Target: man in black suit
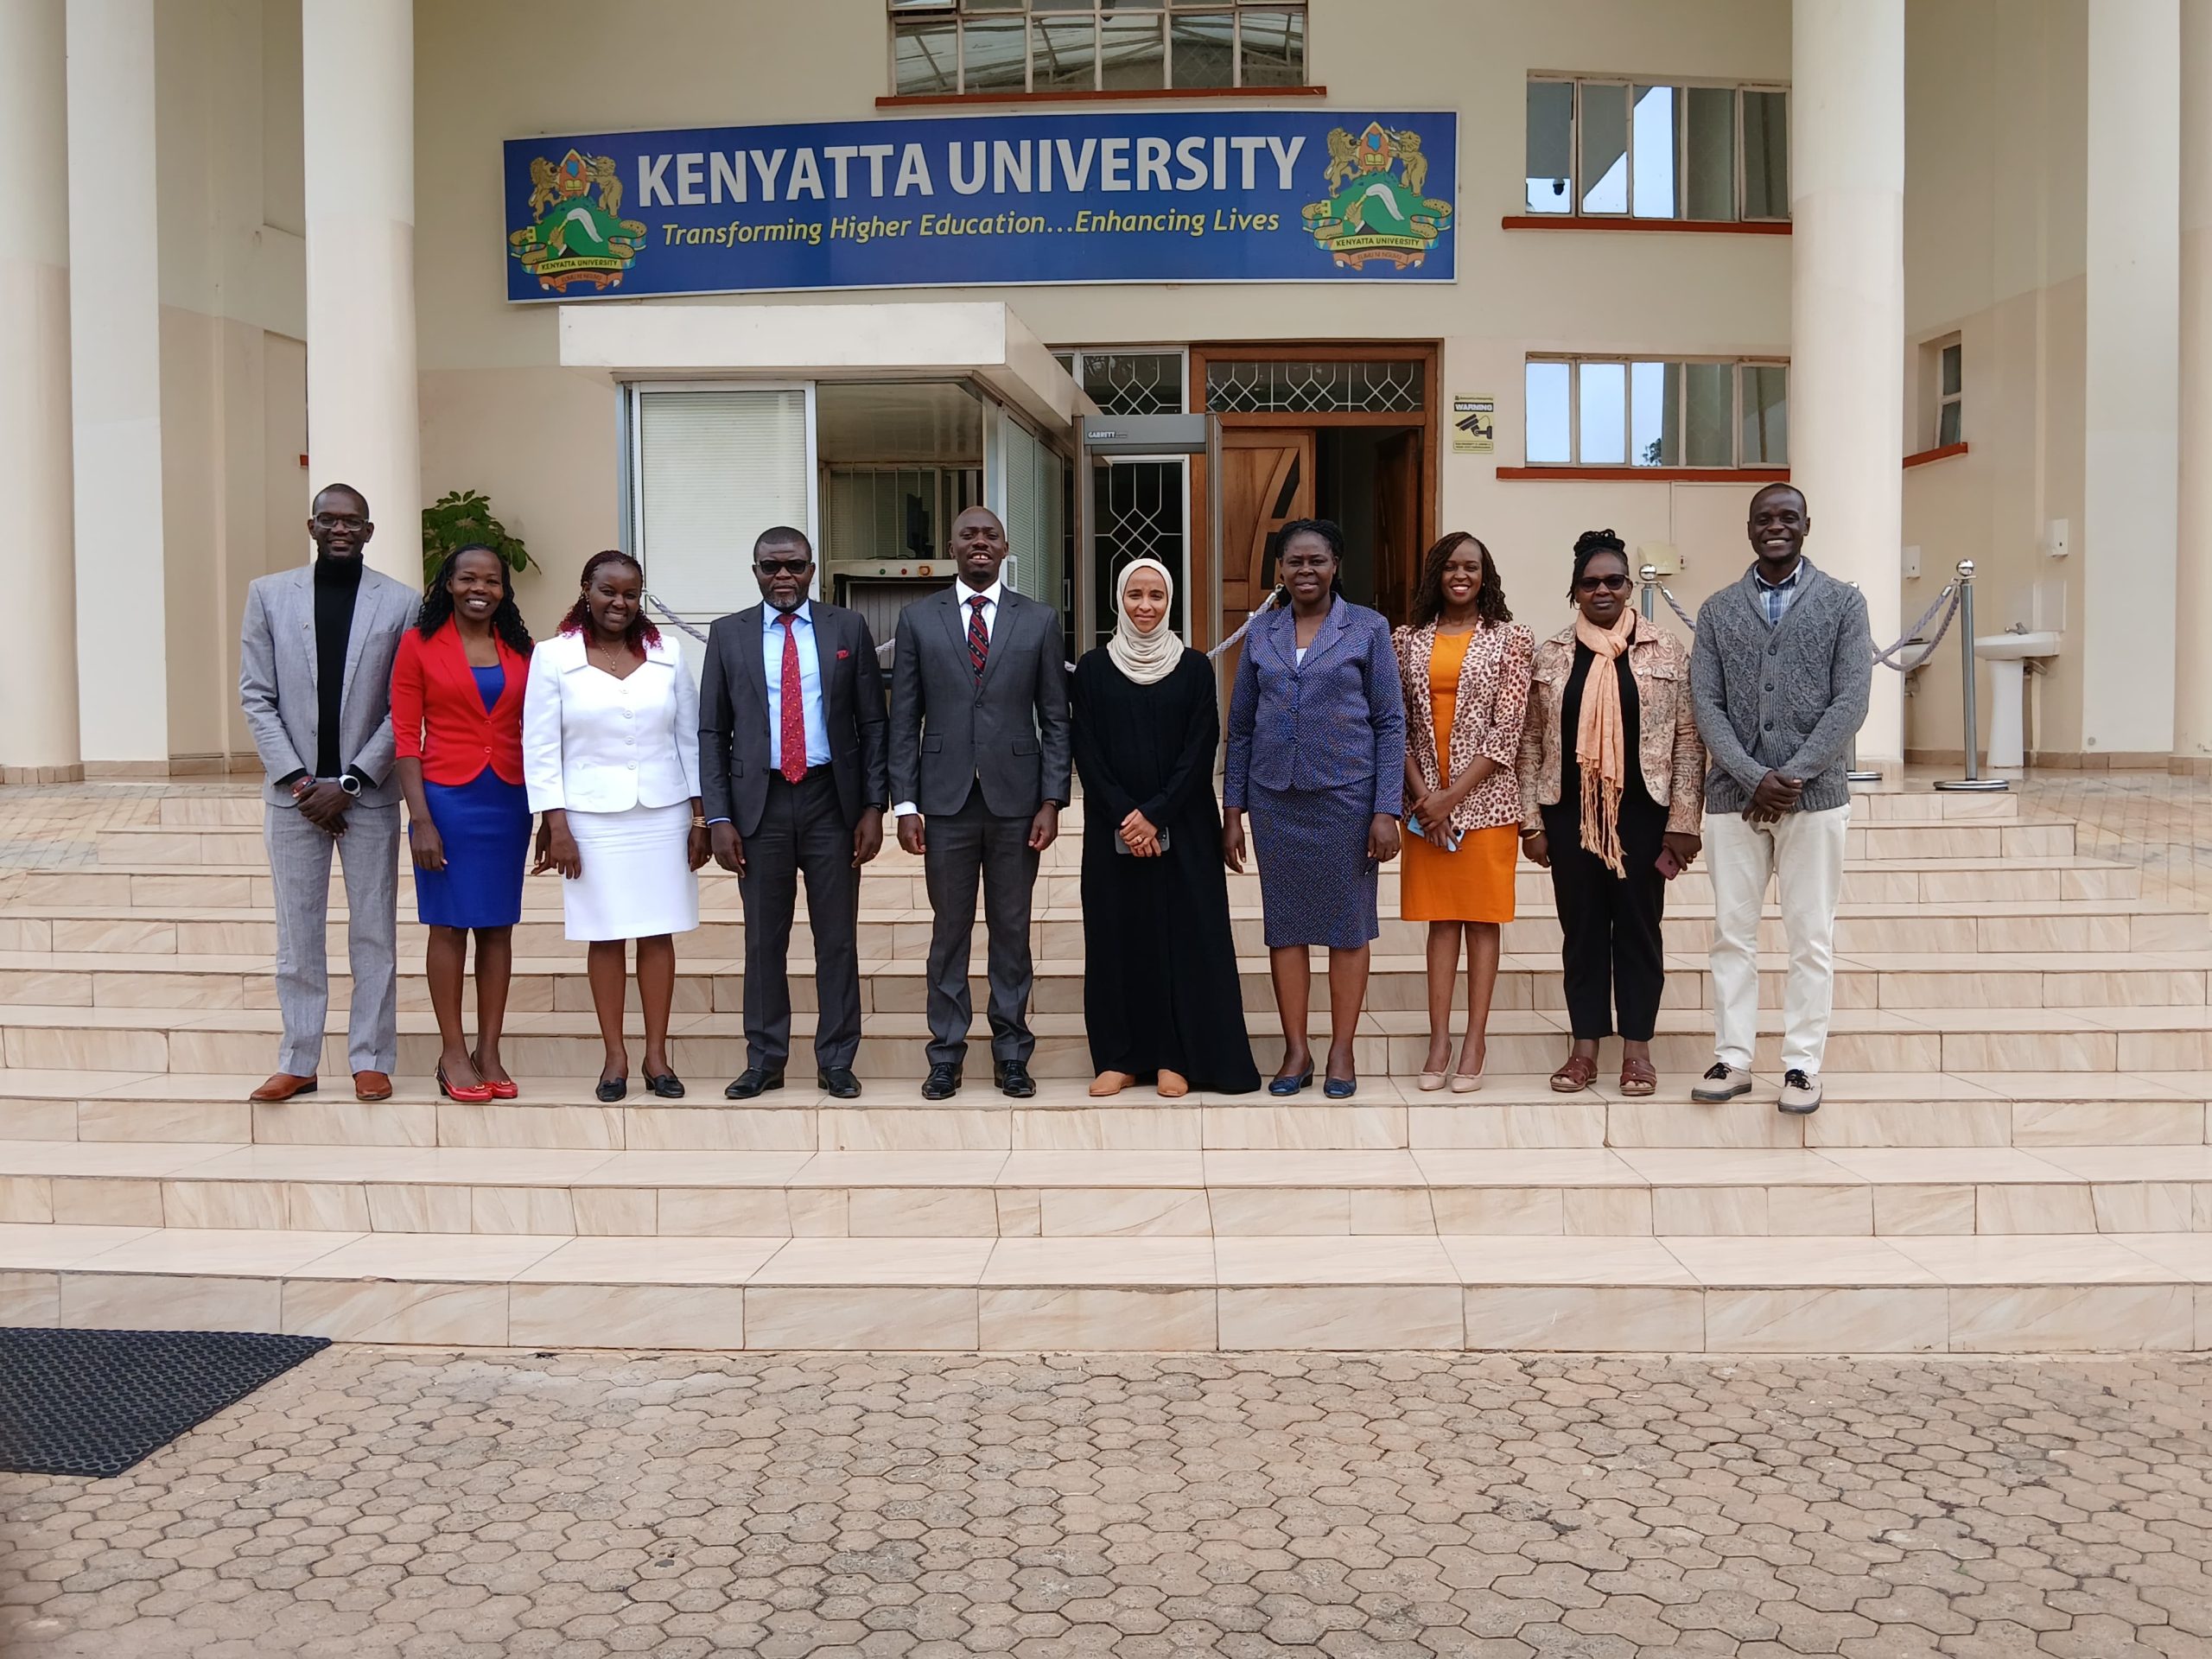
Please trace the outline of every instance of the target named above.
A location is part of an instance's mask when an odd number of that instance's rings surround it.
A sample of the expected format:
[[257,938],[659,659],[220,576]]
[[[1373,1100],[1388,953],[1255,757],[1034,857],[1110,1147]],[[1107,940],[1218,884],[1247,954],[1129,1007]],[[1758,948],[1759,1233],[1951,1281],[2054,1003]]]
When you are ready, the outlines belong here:
[[815,1041],[818,1086],[837,1099],[861,1093],[853,1069],[861,1027],[856,931],[861,868],[880,852],[887,784],[885,704],[881,674],[869,627],[857,612],[809,600],[816,565],[807,537],[795,528],[772,527],[756,540],[753,568],[766,602],[715,621],[709,637],[701,689],[700,778],[713,855],[721,867],[739,875],[746,922],[744,1007],[748,1064],[725,1094],[743,1100],[783,1086],[791,1027],[787,957],[799,873],[804,874],[817,958],[819,1019]]
[[979,874],[988,932],[988,1013],[997,1087],[1017,1099],[1036,1093],[1027,1065],[1035,1043],[1026,1020],[1033,980],[1030,928],[1031,895],[1042,851],[1052,844],[1070,791],[1071,731],[1062,631],[1057,610],[1004,587],[999,571],[1009,550],[1002,523],[988,508],[970,507],[956,520],[948,550],[959,578],[950,588],[906,607],[898,629],[893,670],[890,769],[900,845],[923,859],[933,917],[927,998],[931,1068],[922,1091],[925,1099],[946,1099],[959,1089],[973,1009],[967,977]]

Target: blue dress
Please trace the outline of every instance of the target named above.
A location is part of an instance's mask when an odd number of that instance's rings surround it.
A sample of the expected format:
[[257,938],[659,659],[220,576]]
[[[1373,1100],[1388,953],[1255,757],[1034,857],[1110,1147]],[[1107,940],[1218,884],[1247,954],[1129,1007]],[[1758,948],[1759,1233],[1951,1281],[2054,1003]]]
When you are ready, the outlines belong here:
[[[414,868],[419,919],[425,925],[468,929],[506,927],[518,923],[531,823],[525,787],[504,782],[488,764],[471,783],[445,786],[425,779],[423,786],[430,816],[443,843],[446,868],[438,871]],[[505,669],[496,664],[471,670],[487,713],[496,703],[505,689]]]

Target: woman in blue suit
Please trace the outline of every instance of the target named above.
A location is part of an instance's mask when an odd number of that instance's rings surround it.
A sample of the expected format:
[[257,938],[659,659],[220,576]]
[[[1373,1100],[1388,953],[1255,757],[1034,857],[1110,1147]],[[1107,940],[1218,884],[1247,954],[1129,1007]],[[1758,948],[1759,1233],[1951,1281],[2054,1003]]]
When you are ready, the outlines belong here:
[[1389,623],[1376,612],[1346,601],[1335,589],[1344,551],[1342,531],[1328,520],[1295,520],[1282,530],[1279,569],[1288,603],[1261,616],[1247,635],[1232,691],[1225,769],[1224,854],[1230,869],[1243,871],[1248,810],[1259,856],[1264,931],[1286,1049],[1270,1094],[1294,1096],[1313,1080],[1309,1034],[1310,946],[1328,946],[1332,1035],[1323,1092],[1338,1100],[1357,1091],[1353,1042],[1367,984],[1371,943],[1378,935],[1378,864],[1398,855],[1405,745],[1403,701]]

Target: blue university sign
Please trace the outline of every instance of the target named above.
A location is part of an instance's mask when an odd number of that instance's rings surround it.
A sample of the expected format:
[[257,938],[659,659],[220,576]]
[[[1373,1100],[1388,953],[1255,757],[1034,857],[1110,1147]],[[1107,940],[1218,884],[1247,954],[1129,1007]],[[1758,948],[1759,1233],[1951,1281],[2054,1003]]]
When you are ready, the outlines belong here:
[[772,290],[1039,283],[1454,280],[1457,118],[1452,112],[1251,111],[915,118],[512,139],[505,145],[508,297],[516,301]]

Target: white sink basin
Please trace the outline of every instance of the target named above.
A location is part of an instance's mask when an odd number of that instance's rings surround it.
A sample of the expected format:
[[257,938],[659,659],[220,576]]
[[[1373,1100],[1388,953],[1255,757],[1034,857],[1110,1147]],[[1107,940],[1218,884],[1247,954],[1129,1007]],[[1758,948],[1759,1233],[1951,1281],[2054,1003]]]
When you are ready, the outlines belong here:
[[1974,655],[1980,659],[1995,662],[2012,662],[2056,656],[2060,648],[2061,636],[2054,631],[2006,632],[1977,637],[1974,643]]

